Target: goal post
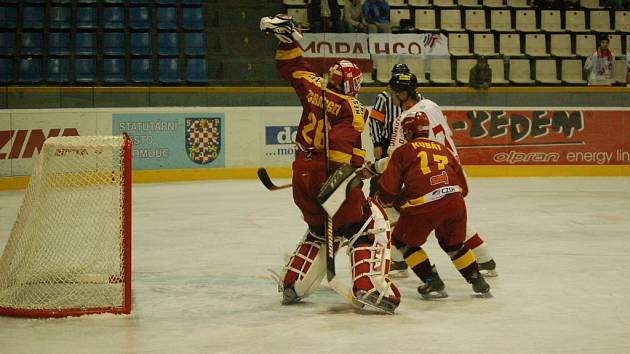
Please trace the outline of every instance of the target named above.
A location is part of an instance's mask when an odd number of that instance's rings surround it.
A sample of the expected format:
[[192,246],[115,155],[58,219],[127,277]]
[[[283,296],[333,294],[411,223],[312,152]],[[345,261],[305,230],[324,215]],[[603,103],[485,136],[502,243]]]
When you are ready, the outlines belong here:
[[97,136],[51,137],[46,140],[32,172],[29,184],[12,230],[0,260],[0,315],[26,317],[62,317],[101,313],[130,314],[131,308],[131,142],[127,135],[119,136]]

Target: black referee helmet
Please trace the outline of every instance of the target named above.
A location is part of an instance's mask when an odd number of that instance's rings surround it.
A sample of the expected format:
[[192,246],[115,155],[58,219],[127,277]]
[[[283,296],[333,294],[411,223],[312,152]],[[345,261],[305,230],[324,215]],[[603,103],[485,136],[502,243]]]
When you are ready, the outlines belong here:
[[392,69],[391,74],[393,76],[396,74],[402,73],[406,73],[406,74],[410,73],[410,69],[409,68],[406,64],[402,63],[397,63],[399,64],[395,64]]
[[412,96],[416,96],[416,90],[418,86],[418,83],[416,75],[412,73],[399,73],[393,75],[389,81],[389,86],[392,90],[397,92],[406,91]]

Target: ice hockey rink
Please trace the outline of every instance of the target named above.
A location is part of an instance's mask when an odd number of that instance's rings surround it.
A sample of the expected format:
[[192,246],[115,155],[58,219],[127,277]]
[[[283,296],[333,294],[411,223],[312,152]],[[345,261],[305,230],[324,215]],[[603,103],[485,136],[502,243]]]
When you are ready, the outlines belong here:
[[[414,276],[398,281],[404,299],[394,316],[357,313],[323,282],[322,287],[300,305],[282,306],[275,284],[266,269],[281,267],[285,253],[292,251],[306,228],[293,204],[290,189],[268,192],[256,179],[133,185],[133,315],[100,315],[61,319],[27,319],[0,317],[0,353],[402,353],[598,353],[630,353],[630,177],[559,177],[555,178],[470,178],[471,193],[467,199],[470,220],[485,239],[497,263],[498,277],[489,279],[493,298],[477,298],[431,236],[426,247],[446,283],[449,298],[435,301],[422,301],[416,291],[419,282]],[[0,192],[0,249],[4,249],[24,191]],[[350,284],[347,256],[340,252],[337,257],[337,272],[344,283]]]

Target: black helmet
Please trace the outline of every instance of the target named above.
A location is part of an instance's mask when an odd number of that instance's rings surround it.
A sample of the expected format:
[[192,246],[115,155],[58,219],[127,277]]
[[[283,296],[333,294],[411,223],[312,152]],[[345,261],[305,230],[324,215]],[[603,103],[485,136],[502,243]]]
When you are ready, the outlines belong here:
[[406,64],[402,63],[397,63],[399,64],[395,64],[392,69],[391,74],[393,76],[396,74],[402,73],[409,74],[410,72],[410,70]]
[[418,83],[416,75],[412,73],[399,73],[393,75],[389,81],[389,86],[392,90],[397,91],[406,91],[411,94],[415,94]]

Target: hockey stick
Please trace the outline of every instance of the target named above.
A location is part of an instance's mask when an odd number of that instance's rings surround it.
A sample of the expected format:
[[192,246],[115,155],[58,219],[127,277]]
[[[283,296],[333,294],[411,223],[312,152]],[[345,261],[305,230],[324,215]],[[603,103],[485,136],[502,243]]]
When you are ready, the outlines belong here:
[[259,168],[257,172],[258,177],[259,179],[268,190],[272,191],[289,188],[293,186],[292,185],[291,183],[282,185],[275,185],[269,176],[267,170],[264,168]]

